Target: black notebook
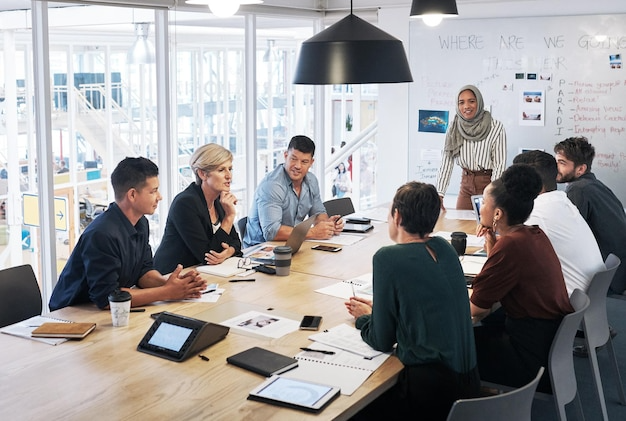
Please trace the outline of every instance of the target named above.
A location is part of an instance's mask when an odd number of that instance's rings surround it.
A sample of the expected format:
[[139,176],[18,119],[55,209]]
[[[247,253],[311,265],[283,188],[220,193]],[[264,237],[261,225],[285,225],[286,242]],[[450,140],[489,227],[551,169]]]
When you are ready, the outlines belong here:
[[227,358],[227,362],[234,365],[268,377],[285,372],[298,366],[298,361],[299,360],[258,347],[254,347],[247,350],[231,356]]

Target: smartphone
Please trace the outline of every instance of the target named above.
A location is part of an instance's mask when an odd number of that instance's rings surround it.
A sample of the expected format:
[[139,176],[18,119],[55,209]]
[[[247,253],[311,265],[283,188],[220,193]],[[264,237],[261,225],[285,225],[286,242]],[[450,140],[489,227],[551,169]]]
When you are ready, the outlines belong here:
[[315,316],[308,315],[304,316],[300,324],[299,328],[302,330],[318,330],[320,326],[322,320],[322,316]]
[[312,247],[311,248],[311,249],[316,250],[326,251],[329,252],[337,252],[341,250],[342,250],[342,248],[338,246],[317,245],[316,245]]

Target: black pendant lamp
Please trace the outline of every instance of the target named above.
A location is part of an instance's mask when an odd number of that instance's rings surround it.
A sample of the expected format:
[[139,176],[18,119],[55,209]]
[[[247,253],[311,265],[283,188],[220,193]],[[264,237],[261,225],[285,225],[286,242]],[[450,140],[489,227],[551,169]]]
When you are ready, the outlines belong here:
[[405,51],[401,41],[358,17],[353,14],[351,0],[351,10],[348,16],[302,43],[293,83],[314,85],[337,84],[400,83],[413,81]]
[[412,0],[412,4],[410,13],[410,17],[414,18],[418,17],[422,17],[426,24],[430,26],[435,26],[439,24],[443,17],[454,16],[458,15],[456,0]]

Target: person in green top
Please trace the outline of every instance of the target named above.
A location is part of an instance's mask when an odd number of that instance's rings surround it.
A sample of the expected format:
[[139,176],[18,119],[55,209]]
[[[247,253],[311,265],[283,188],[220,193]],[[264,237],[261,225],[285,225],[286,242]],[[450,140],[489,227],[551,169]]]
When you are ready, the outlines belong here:
[[392,202],[388,218],[390,238],[397,244],[380,248],[373,257],[373,302],[354,296],[345,304],[349,313],[356,318],[355,324],[365,342],[377,350],[390,352],[396,343],[396,355],[405,366],[395,386],[357,414],[356,419],[390,419],[394,414],[428,414],[428,420],[445,420],[454,400],[479,396],[480,386],[473,332],[465,278],[456,252],[445,239],[430,236],[439,217],[440,203],[438,193],[433,185],[409,181],[398,189]]

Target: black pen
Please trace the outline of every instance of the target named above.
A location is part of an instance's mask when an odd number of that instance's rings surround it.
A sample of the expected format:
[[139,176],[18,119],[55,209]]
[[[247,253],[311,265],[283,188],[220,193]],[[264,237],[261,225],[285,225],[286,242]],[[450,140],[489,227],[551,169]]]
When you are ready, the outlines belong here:
[[207,289],[209,290],[202,291],[201,294],[205,294],[214,292],[217,290],[215,289]]
[[304,347],[299,348],[304,351],[315,352],[316,352],[328,355],[335,355],[335,353],[334,351],[330,351],[314,349]]
[[231,282],[255,282],[255,279],[232,279],[228,281]]
[[130,309],[130,312],[144,312],[147,310],[144,308],[134,308]]

